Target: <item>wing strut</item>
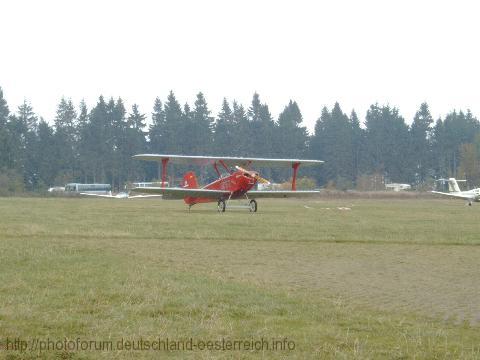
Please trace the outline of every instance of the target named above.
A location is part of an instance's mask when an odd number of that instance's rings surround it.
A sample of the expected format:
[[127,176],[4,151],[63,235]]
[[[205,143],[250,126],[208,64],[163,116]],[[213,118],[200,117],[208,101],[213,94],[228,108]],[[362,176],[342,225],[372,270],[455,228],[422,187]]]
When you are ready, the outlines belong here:
[[222,159],[221,161],[220,159],[219,163],[224,167],[227,172],[231,174],[232,172],[227,166]]
[[167,175],[167,167],[169,159],[170,158],[164,158],[160,161],[162,161],[162,185],[161,183],[162,188],[165,187],[165,182]]
[[214,161],[213,166],[218,176],[221,177],[221,175],[218,169],[216,161],[215,163]]
[[300,165],[301,164],[297,162],[292,164],[293,172],[292,187],[292,191],[296,191],[296,180],[298,169]]

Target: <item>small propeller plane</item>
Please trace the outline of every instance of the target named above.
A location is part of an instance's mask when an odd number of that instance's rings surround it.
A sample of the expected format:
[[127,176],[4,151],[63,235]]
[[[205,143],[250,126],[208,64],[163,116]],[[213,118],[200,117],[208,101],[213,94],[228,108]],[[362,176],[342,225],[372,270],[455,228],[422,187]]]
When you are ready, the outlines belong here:
[[449,186],[449,193],[444,192],[432,191],[432,193],[448,196],[461,199],[468,201],[468,205],[471,206],[473,202],[480,202],[480,188],[478,188],[466,191],[461,191],[458,182],[462,181],[462,182],[467,180],[457,180],[455,178],[451,178],[447,179],[440,179],[436,181],[447,181]]
[[[306,197],[318,194],[320,191],[296,191],[296,184],[297,173],[300,165],[308,166],[324,163],[319,160],[279,159],[253,158],[228,157],[191,156],[177,155],[145,154],[132,156],[136,159],[161,163],[162,169],[162,180],[161,187],[142,187],[134,188],[130,191],[147,194],[162,194],[164,199],[183,199],[190,209],[193,205],[200,203],[217,202],[217,208],[219,212],[225,212],[226,208],[240,207],[247,208],[252,212],[257,212],[257,198],[273,198]],[[183,178],[183,187],[164,187],[167,176],[167,167],[168,163],[186,165],[213,166],[219,178],[211,183],[199,188],[195,173],[191,171],[186,173]],[[251,166],[264,167],[289,167],[293,168],[292,187],[289,191],[264,191],[252,190],[257,183],[269,184],[269,181],[261,177],[258,172],[250,169]],[[236,199],[244,199],[248,201],[247,205],[239,206],[231,206],[229,202]],[[219,166],[226,170],[227,175],[222,176]]]

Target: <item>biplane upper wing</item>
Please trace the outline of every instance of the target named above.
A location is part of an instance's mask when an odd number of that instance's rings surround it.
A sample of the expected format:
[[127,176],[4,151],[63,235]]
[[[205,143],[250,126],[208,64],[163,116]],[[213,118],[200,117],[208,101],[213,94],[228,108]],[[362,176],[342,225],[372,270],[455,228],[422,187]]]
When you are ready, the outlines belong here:
[[298,190],[300,191],[251,191],[247,192],[248,197],[253,199],[264,198],[289,198],[308,197],[318,195],[321,191],[304,191]]
[[182,199],[187,196],[192,197],[198,197],[207,198],[218,199],[222,197],[228,197],[230,194],[230,192],[221,190],[199,189],[194,189],[174,187],[172,188],[150,187],[143,187],[139,188],[134,188],[130,191],[139,193],[150,194],[159,194],[163,195],[163,199]]
[[175,164],[188,165],[193,164],[202,166],[218,164],[224,164],[227,166],[236,166],[234,165],[245,167],[253,166],[258,167],[290,167],[295,164],[303,165],[301,166],[320,164],[324,162],[320,160],[283,159],[255,158],[231,157],[222,157],[200,156],[168,155],[158,154],[139,154],[132,157],[141,160],[161,162],[163,160],[168,160],[169,163]]

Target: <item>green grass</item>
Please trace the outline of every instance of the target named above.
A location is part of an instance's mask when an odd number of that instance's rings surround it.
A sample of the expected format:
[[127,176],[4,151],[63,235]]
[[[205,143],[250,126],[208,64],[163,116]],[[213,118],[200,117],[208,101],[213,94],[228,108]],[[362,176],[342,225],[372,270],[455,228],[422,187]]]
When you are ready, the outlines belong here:
[[[179,201],[143,200],[0,198],[0,358],[70,358],[74,359],[175,357],[180,358],[409,358],[480,358],[480,247],[479,206],[467,207],[460,201],[438,200],[284,200],[260,201],[257,215],[237,210],[218,215],[213,204],[195,206],[190,213]],[[117,350],[109,351],[10,351],[5,349],[7,337],[29,341],[51,339],[111,340],[115,343],[121,338],[153,340],[159,338],[209,340],[287,339],[296,343],[294,351],[175,351],[169,352]]]

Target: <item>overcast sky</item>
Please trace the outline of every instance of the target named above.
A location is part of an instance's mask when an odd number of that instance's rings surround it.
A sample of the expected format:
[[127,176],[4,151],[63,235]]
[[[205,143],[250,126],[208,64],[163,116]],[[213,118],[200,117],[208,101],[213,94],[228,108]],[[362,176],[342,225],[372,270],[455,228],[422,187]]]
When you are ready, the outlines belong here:
[[479,6],[476,1],[259,1],[177,1],[132,1],[2,0],[0,27],[0,83],[11,110],[15,110],[24,98],[32,102],[35,112],[52,122],[59,99],[63,96],[70,97],[77,105],[83,97],[91,108],[99,95],[122,97],[128,106],[135,102],[149,115],[156,95],[163,100],[172,89],[180,102],[193,104],[197,92],[203,91],[214,116],[218,111],[224,96],[248,106],[255,90],[259,93],[262,101],[267,103],[275,119],[291,98],[298,102],[307,126],[312,129],[324,105],[331,108],[336,100],[348,114],[354,107],[362,120],[369,105],[376,102],[398,107],[409,124],[421,102],[427,101],[435,118],[455,109],[471,109],[476,116],[480,116],[480,93]]

